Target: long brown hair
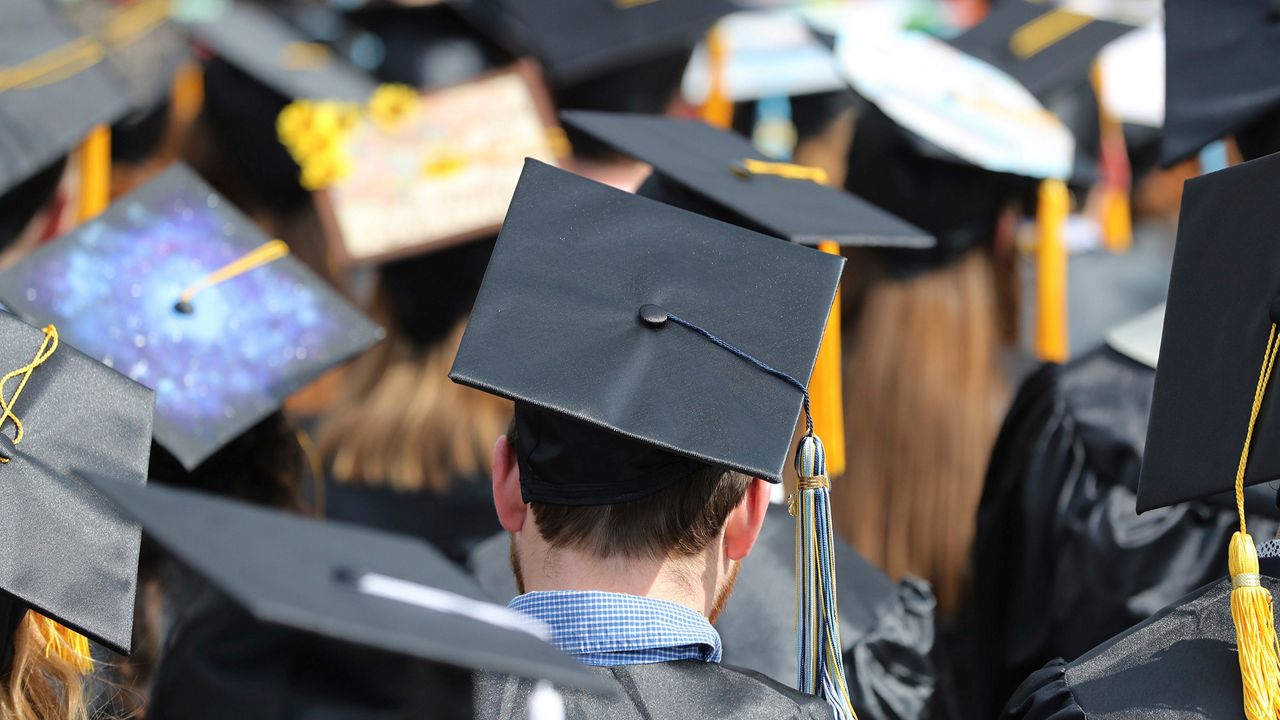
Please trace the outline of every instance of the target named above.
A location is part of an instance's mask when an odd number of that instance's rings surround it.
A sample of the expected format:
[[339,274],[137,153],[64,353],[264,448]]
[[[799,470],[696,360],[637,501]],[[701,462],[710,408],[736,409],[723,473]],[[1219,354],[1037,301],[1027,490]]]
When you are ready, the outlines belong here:
[[62,642],[61,636],[50,633],[52,622],[29,610],[20,622],[14,637],[14,652],[9,672],[0,691],[0,717],[4,720],[87,720],[88,713],[83,674],[75,664],[58,652],[48,652],[50,643]]
[[895,579],[909,573],[931,581],[943,615],[949,615],[959,603],[965,583],[970,542],[990,448],[1010,393],[1002,370],[1002,348],[1011,332],[1007,273],[998,272],[991,248],[979,246],[951,265],[901,281],[887,275],[871,253],[855,257],[845,293],[853,310],[846,315],[844,380],[848,456],[845,491],[833,494],[833,513],[837,531]]
[[493,441],[505,431],[512,415],[511,402],[451,382],[447,377],[465,327],[465,318],[440,342],[425,348],[392,329],[387,339],[356,361],[350,369],[345,395],[320,431],[319,445],[321,456],[339,481],[376,486],[381,485],[404,491],[448,491],[454,478],[472,476],[487,470]]

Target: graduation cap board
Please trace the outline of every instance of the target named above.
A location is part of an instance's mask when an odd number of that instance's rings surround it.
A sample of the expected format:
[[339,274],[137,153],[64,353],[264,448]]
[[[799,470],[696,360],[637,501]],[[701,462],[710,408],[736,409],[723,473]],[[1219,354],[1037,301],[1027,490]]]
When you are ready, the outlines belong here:
[[512,53],[532,56],[538,60],[553,84],[573,83],[600,76],[695,44],[717,19],[737,9],[729,0],[454,0],[453,5],[470,22]]
[[781,238],[809,245],[832,240],[842,245],[858,245],[927,248],[934,244],[932,236],[849,193],[809,179],[775,174],[771,169],[783,166],[770,162],[744,138],[730,131],[720,130],[698,121],[632,114],[568,111],[562,113],[563,122],[653,167],[656,174],[713,206],[706,214]]
[[1166,67],[1166,104],[1162,143],[1162,161],[1168,166],[1187,158],[1215,140],[1231,134],[1280,109],[1280,86],[1272,71],[1280,57],[1280,17],[1275,4],[1266,0],[1224,0],[1207,4],[1189,0],[1165,0]]
[[189,44],[184,34],[170,19],[172,0],[60,0],[56,4],[60,12],[85,35],[97,36],[106,51],[105,62],[128,84],[132,109],[144,112],[169,94],[174,74],[187,56]]
[[22,603],[116,651],[128,654],[131,639],[140,533],[135,522],[122,518],[92,490],[73,479],[76,472],[100,473],[104,486],[139,486],[147,480],[154,393],[75,349],[52,328],[42,331],[0,311],[0,393],[6,410],[0,433],[0,545],[0,595],[11,594]]
[[155,439],[190,469],[277,408],[286,397],[334,365],[363,350],[381,337],[381,331],[288,253],[280,241],[271,241],[185,166],[175,165],[142,187],[117,201],[104,215],[45,246],[0,275],[0,300],[19,314],[38,322],[57,324],[65,340],[157,392]]
[[407,116],[390,126],[364,118],[345,139],[345,152],[350,157],[351,173],[315,195],[333,255],[344,263],[366,263],[410,255],[497,233],[527,156],[552,163],[567,153],[567,145],[552,113],[549,98],[533,63],[524,62],[463,84],[425,94]]
[[111,124],[129,112],[129,95],[125,83],[103,62],[107,52],[97,38],[81,34],[46,0],[6,0],[0,6],[0,195],[58,160],[77,146],[97,126]]
[[139,488],[113,484],[86,473],[86,478],[126,516],[141,524],[147,535],[259,620],[337,640],[458,667],[548,680],[563,686],[604,693],[610,687],[604,678],[559,652],[545,640],[546,630],[541,624],[487,600],[477,585],[443,556],[421,541],[350,525],[300,517],[195,492],[155,486]]
[[911,30],[893,30],[878,26],[867,30],[850,21],[842,25],[836,46],[837,59],[847,81],[861,95],[921,141],[923,151],[941,159],[955,159],[990,171],[1036,178],[1069,179],[1074,165],[1075,140],[1059,119],[1046,110],[1031,92],[1003,71],[936,38]]
[[364,103],[376,89],[376,82],[324,45],[308,41],[306,37],[264,8],[239,0],[228,0],[215,6],[220,10],[211,16],[194,18],[188,26],[196,39],[217,54],[287,99],[326,99]]

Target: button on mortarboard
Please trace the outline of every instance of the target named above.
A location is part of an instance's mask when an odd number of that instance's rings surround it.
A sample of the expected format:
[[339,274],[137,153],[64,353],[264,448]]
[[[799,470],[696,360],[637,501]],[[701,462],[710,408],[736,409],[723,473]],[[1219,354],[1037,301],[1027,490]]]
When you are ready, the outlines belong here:
[[[929,234],[846,192],[826,186],[812,168],[769,162],[748,140],[732,132],[713,128],[703,122],[634,114],[568,111],[561,114],[565,123],[653,167],[658,181],[647,183],[641,194],[777,237],[808,244],[832,240],[844,245],[859,245],[928,248],[935,244]],[[684,202],[690,196],[695,202]]]
[[29,607],[117,651],[127,653],[130,647],[139,545],[139,526],[121,516],[94,492],[73,479],[75,472],[98,472],[106,483],[140,485],[145,482],[149,456],[154,393],[85,355],[58,337],[56,327],[40,331],[0,312],[0,372],[9,378],[0,387],[4,463],[0,461],[0,594],[7,593]]
[[176,165],[115,203],[104,215],[45,246],[0,275],[0,298],[21,315],[56,324],[66,341],[157,391],[155,439],[190,469],[279,407],[286,397],[327,370],[373,344],[382,332],[286,251],[284,243],[271,240],[184,166]]

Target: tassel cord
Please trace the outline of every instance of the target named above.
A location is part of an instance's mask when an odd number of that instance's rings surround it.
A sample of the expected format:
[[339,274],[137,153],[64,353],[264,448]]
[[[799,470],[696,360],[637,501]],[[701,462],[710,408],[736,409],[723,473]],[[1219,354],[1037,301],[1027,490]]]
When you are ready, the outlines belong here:
[[[20,444],[25,434],[24,424],[13,411],[33,371],[51,357],[58,347],[59,341],[56,326],[49,325],[44,328],[44,337],[32,361],[27,364],[8,373],[0,379],[0,424],[6,419],[13,421],[15,429],[14,445]],[[18,377],[22,377],[12,396],[7,399],[3,398],[3,389],[12,380]],[[0,458],[0,463],[9,463],[9,458]]]

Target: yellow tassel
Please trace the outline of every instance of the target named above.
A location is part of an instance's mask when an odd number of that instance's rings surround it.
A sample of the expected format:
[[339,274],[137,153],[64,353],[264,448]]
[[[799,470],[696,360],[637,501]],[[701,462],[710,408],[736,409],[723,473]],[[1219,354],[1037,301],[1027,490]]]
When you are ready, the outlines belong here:
[[195,120],[203,107],[204,97],[204,81],[202,68],[198,62],[192,61],[186,61],[181,64],[176,71],[172,83],[172,116],[181,123],[188,123]]
[[79,166],[81,181],[78,214],[78,221],[83,222],[93,218],[106,209],[110,199],[111,141],[110,128],[106,126],[98,126],[89,133],[79,150]]
[[88,638],[38,613],[30,612],[27,619],[35,624],[38,634],[45,642],[45,657],[57,657],[70,664],[82,674],[87,675],[93,671],[94,666]]
[[1091,73],[1091,79],[1098,108],[1100,131],[1100,157],[1102,176],[1100,225],[1105,246],[1113,253],[1126,253],[1132,247],[1132,224],[1129,197],[1131,182],[1131,173],[1122,124],[1109,110],[1104,103],[1103,77],[1100,64],[1095,63]]
[[1114,253],[1124,253],[1130,251],[1132,244],[1132,218],[1127,188],[1113,187],[1105,187],[1102,191],[1102,233],[1107,249]]
[[1253,540],[1247,533],[1237,531],[1230,542],[1229,563],[1233,586],[1231,594],[1231,613],[1236,632],[1245,714],[1247,720],[1274,720],[1280,710],[1280,659],[1277,655],[1277,641],[1272,608],[1271,592],[1260,584],[1258,558]]
[[1068,357],[1067,296],[1067,254],[1064,236],[1066,221],[1069,210],[1070,196],[1065,181],[1050,178],[1041,182],[1038,201],[1036,260],[1037,317],[1036,332],[1036,353],[1043,361],[1062,362]]
[[722,30],[714,27],[707,35],[708,60],[710,72],[710,84],[707,97],[700,111],[701,118],[711,126],[723,129],[732,129],[734,108],[725,86],[725,78],[728,55],[728,48]]
[[[827,472],[829,476],[838,477],[844,472],[846,456],[843,405],[841,349],[841,298],[838,290],[830,312],[810,385],[811,409],[816,435],[830,439],[825,443]],[[832,241],[824,241],[817,246],[820,251],[835,255],[840,255],[839,245]]]

